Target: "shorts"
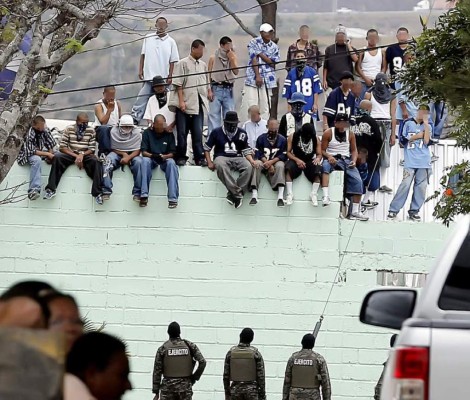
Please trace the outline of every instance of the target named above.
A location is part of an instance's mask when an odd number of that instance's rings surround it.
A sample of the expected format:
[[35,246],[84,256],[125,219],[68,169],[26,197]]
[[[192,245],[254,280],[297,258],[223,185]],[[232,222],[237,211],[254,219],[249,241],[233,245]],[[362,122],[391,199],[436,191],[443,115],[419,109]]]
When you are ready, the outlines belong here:
[[286,171],[288,171],[293,181],[301,175],[303,171],[306,177],[312,184],[315,180],[315,178],[320,178],[322,169],[320,165],[314,165],[313,162],[307,162],[304,170],[300,169],[297,165],[295,161],[289,159],[286,164]]

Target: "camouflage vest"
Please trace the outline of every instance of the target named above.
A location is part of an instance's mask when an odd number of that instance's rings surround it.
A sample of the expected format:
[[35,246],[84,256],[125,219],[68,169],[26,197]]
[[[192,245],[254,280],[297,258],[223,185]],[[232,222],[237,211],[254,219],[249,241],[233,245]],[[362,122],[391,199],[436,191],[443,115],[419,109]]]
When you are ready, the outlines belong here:
[[288,137],[294,133],[299,129],[305,124],[310,123],[312,118],[310,114],[305,112],[301,120],[297,121],[296,120],[292,113],[288,112],[286,115],[287,130],[287,134],[286,136]]
[[165,354],[163,361],[163,374],[165,378],[186,378],[191,377],[193,370],[193,365],[192,358],[189,346],[183,341],[175,344],[168,340],[164,345]]
[[320,387],[320,380],[318,376],[319,372],[318,364],[317,359],[313,353],[309,354],[302,354],[298,353],[294,354],[294,363],[292,369],[292,378],[291,387],[295,388],[299,388],[312,389]]
[[255,354],[255,350],[251,347],[242,347],[236,346],[231,349],[230,368],[230,380],[236,382],[253,382],[257,380],[256,367]]

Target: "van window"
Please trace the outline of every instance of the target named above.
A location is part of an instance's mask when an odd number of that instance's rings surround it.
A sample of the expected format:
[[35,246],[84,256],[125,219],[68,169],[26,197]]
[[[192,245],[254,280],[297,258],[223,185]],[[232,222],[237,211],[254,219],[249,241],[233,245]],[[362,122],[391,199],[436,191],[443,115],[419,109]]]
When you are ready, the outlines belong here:
[[469,232],[463,242],[447,278],[438,303],[439,307],[444,310],[470,311],[470,232]]

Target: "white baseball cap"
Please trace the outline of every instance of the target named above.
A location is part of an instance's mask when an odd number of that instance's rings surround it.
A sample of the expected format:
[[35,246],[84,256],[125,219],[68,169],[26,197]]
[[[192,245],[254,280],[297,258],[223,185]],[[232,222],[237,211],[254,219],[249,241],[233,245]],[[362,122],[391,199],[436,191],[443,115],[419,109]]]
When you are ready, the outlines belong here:
[[268,33],[272,31],[274,31],[274,29],[271,25],[267,23],[263,23],[260,27],[259,31],[262,32]]

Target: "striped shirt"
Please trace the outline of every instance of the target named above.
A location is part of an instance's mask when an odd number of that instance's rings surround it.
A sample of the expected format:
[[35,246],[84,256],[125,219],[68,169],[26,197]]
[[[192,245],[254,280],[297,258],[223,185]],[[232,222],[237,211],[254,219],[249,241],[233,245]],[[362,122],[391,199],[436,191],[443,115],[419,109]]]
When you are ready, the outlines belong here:
[[72,151],[77,153],[81,151],[85,151],[90,150],[94,153],[96,146],[96,135],[94,129],[89,126],[84,133],[82,140],[79,141],[75,132],[76,128],[76,125],[71,125],[67,127],[62,135],[60,143],[60,148],[67,148]]
[[36,151],[48,151],[54,149],[56,143],[49,129],[47,129],[43,132],[39,132],[31,127],[26,136],[25,141],[18,155],[17,160],[19,165],[27,165],[29,157],[34,156]]

